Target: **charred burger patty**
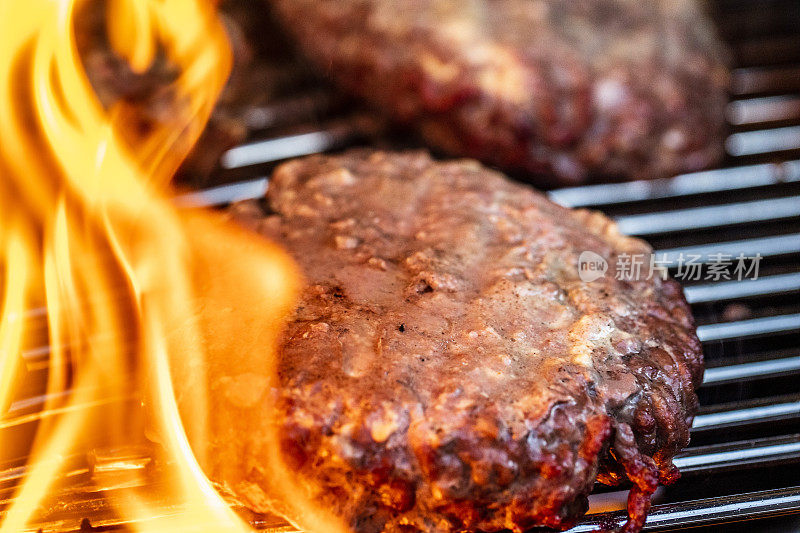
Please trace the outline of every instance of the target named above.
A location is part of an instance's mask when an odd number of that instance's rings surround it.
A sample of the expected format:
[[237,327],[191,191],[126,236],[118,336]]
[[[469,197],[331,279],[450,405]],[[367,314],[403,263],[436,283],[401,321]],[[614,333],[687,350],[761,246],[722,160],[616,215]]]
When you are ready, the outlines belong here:
[[[647,243],[620,235],[612,221],[597,212],[565,210],[542,195],[472,161],[436,162],[424,153],[350,152],[340,156],[314,156],[281,165],[271,179],[266,205],[240,203],[231,209],[238,220],[289,249],[308,282],[282,339],[277,364],[280,386],[276,394],[257,401],[276,402],[282,455],[320,507],[331,510],[358,532],[396,531],[521,530],[538,525],[566,529],[584,513],[595,480],[610,484],[631,480],[628,531],[641,528],[656,484],[677,478],[672,456],[687,444],[703,370],[701,352],[690,311],[676,282],[659,278],[617,280],[612,269],[594,282],[581,282],[577,269],[580,252],[593,251],[613,265],[622,254],[649,254]],[[263,450],[257,425],[220,444],[218,474],[257,510],[265,510],[275,490],[259,472]],[[232,388],[230,398],[263,397],[246,391],[265,383],[248,378]],[[239,419],[237,407],[227,402],[219,406],[220,418]]]
[[707,166],[721,158],[727,83],[726,52],[696,0],[447,0],[269,0],[289,31],[295,36],[302,50],[340,86],[366,99],[380,111],[419,130],[428,143],[449,154],[470,156],[504,168],[536,173],[540,184],[566,184],[599,179],[648,179]]

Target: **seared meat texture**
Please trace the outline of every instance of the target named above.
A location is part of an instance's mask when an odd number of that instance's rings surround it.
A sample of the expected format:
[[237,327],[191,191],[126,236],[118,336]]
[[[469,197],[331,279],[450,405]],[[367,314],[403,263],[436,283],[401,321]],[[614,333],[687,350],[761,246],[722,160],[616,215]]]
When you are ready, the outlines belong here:
[[728,76],[725,50],[695,0],[465,0],[270,0],[303,51],[340,86],[360,96],[401,123],[413,125],[431,145],[450,154],[470,156],[507,169],[534,173],[539,184],[554,185],[605,179],[649,179],[708,166],[721,158]]
[[[570,210],[551,203],[546,197],[472,161],[435,162],[425,153],[349,152],[340,156],[314,156],[281,165],[271,178],[266,209],[254,202],[233,206],[231,216],[289,249],[308,281],[282,340],[277,366],[280,385],[276,401],[282,455],[320,508],[331,509],[357,532],[398,531],[522,530],[535,526],[568,529],[585,511],[594,480],[612,484],[631,480],[628,532],[640,529],[658,480],[667,484],[678,476],[671,458],[687,443],[703,369],[701,352],[690,311],[676,282],[659,278],[617,280],[612,266],[607,275],[589,283],[579,280],[577,265],[581,251],[594,251],[613,265],[622,254],[649,254],[650,248],[642,241],[620,235],[611,221],[599,213]],[[259,470],[265,450],[257,426],[230,438],[224,425],[240,423],[242,414],[230,401],[219,406],[216,476],[258,510],[266,510],[276,490]],[[233,398],[263,395],[242,390],[263,385],[262,380],[224,378]]]

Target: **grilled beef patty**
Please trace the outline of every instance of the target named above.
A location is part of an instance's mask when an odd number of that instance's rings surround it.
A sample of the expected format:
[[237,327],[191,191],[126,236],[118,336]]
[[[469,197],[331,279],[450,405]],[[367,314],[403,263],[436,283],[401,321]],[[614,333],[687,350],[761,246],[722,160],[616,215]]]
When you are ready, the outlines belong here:
[[[538,525],[566,529],[583,514],[595,479],[610,485],[631,480],[628,532],[640,529],[658,481],[669,483],[677,477],[672,456],[687,444],[703,370],[701,349],[689,309],[676,282],[658,278],[616,280],[613,266],[623,254],[650,254],[647,243],[618,234],[614,223],[600,213],[562,208],[538,193],[472,161],[435,162],[425,153],[348,152],[340,156],[314,156],[281,165],[271,179],[265,207],[252,202],[235,205],[230,211],[239,221],[288,248],[308,281],[282,340],[277,365],[280,387],[277,399],[263,394],[264,381],[248,375],[220,377],[225,399],[218,407],[216,475],[257,510],[268,510],[269,493],[280,493],[259,470],[267,454],[258,425],[230,433],[256,402],[277,402],[283,456],[320,508],[331,509],[357,532],[398,531],[521,530]],[[577,259],[582,251],[593,251],[612,265],[606,275],[588,283],[578,278]]]
[[507,169],[535,173],[541,185],[570,184],[599,179],[648,179],[705,167],[721,158],[727,83],[726,53],[695,0],[465,0],[269,0],[305,53],[344,89],[359,95],[398,121],[415,126],[432,146],[451,154],[474,157]]

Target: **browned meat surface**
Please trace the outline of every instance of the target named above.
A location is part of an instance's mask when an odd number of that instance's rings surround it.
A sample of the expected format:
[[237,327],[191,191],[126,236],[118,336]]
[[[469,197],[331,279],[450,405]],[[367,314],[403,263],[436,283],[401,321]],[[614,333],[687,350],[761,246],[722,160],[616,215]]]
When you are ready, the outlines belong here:
[[537,174],[541,184],[570,184],[599,179],[648,179],[705,167],[721,158],[727,83],[726,54],[696,0],[433,0],[269,0],[309,57],[341,86],[371,102],[375,108],[417,128],[431,145],[453,155],[467,155],[505,168]]
[[269,380],[256,377],[267,364],[254,346],[228,374],[214,377],[224,399],[216,405],[213,477],[233,488],[254,510],[266,510],[280,493],[261,469],[272,453],[264,438],[262,413],[277,405],[283,456],[319,508],[332,510],[358,532],[398,531],[522,530],[533,526],[570,527],[585,511],[594,480],[612,484],[631,479],[628,532],[641,528],[656,482],[670,483],[677,475],[671,459],[686,444],[704,366],[691,314],[678,285],[669,279],[616,280],[613,273],[587,284],[578,278],[578,254],[589,249],[613,263],[620,254],[650,252],[645,242],[620,235],[611,221],[599,213],[562,209],[540,194],[472,161],[434,162],[427,154],[353,151],[340,156],[315,156],[282,164],[273,175],[265,204],[239,203],[229,213],[244,224],[286,247],[300,266],[308,282],[280,344],[277,399],[264,391]]

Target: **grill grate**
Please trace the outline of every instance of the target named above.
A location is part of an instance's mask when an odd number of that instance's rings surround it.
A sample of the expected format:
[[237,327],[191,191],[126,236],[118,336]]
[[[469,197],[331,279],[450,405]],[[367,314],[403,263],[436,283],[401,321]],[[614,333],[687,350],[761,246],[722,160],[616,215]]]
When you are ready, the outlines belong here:
[[[762,254],[761,271],[758,280],[689,283],[684,290],[697,319],[708,366],[700,392],[701,410],[692,429],[692,444],[675,461],[685,475],[676,485],[659,491],[645,529],[664,530],[800,513],[800,318],[800,4],[793,0],[715,0],[712,5],[722,35],[731,43],[737,67],[733,70],[732,97],[727,116],[732,131],[726,143],[728,158],[723,168],[646,182],[595,185],[550,191],[551,199],[566,206],[600,208],[615,218],[623,232],[649,239],[660,256],[674,262],[682,254]],[[268,184],[265,176],[276,161],[370,142],[382,146],[398,145],[367,114],[331,102],[335,99],[323,88],[309,87],[283,102],[251,111],[248,122],[261,129],[258,138],[227,151],[223,158],[218,181],[230,183],[177,197],[180,206],[222,206],[237,200],[262,197]],[[69,459],[76,465],[55,500],[68,502],[45,517],[40,525],[44,531],[87,531],[89,517],[92,531],[118,530],[122,525],[113,514],[114,482],[99,490],[98,477],[151,468],[149,449],[144,445],[125,450],[98,450],[88,461],[84,455]],[[0,431],[29,432],[38,420],[58,413],[40,411],[45,397],[33,395],[17,401],[0,421]],[[0,515],[25,472],[24,459],[0,467]],[[589,531],[624,521],[623,510],[591,514],[572,531]],[[24,353],[28,377],[47,373],[48,347],[31,347]],[[259,530],[295,531],[277,518],[253,515],[231,500],[231,504]],[[618,494],[598,486],[596,500],[613,501]],[[45,309],[30,310],[25,319],[44,322]],[[163,514],[179,513],[181,508],[164,504]],[[131,402],[132,396],[110,398],[108,402]]]

